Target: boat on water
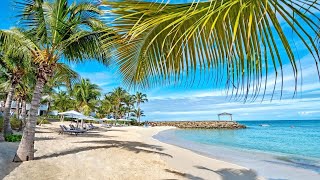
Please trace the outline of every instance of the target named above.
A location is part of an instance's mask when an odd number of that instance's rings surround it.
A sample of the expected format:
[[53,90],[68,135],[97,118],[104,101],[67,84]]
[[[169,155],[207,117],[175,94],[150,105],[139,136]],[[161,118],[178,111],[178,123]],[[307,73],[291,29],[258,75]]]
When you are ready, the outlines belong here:
[[267,127],[271,125],[268,124],[261,124],[258,126]]

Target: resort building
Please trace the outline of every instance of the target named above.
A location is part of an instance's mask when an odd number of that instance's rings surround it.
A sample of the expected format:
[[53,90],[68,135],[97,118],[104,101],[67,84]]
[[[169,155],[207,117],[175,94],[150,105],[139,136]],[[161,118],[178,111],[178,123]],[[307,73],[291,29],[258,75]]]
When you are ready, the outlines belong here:
[[[17,108],[19,108],[20,113],[22,107],[20,102],[18,107],[16,101],[12,101],[10,112],[11,115],[15,114],[17,112]],[[38,109],[38,115],[40,116],[44,114],[48,111],[48,105],[46,104],[41,104],[39,108]],[[3,112],[3,109],[5,105],[5,102],[4,101],[0,101],[0,116]],[[31,104],[29,103],[27,103],[26,107],[27,113],[29,112]]]

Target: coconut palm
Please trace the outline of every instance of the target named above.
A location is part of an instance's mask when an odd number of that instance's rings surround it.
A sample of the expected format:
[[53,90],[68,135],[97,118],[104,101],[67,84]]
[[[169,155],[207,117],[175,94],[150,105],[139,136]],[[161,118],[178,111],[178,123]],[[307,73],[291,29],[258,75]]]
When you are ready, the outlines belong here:
[[17,7],[21,12],[17,15],[22,18],[20,21],[23,27],[26,28],[28,33],[22,33],[15,31],[0,31],[0,40],[22,47],[27,47],[31,53],[33,58],[33,62],[36,67],[36,76],[37,78],[31,104],[30,112],[21,142],[17,151],[17,160],[24,161],[34,159],[34,140],[37,110],[39,106],[44,86],[53,75],[56,70],[58,61],[64,58],[65,61],[69,61],[80,62],[93,59],[106,63],[107,51],[108,43],[101,44],[101,41],[110,42],[113,37],[114,33],[99,20],[98,16],[103,13],[97,6],[86,2],[68,4],[68,0],[43,1],[45,0],[18,0]]
[[54,110],[58,110],[60,112],[64,112],[70,110],[74,108],[75,100],[73,100],[71,96],[67,92],[63,91],[59,91],[59,92],[53,95],[53,108]]
[[76,101],[77,107],[78,110],[82,112],[86,115],[88,115],[95,110],[96,104],[97,106],[98,99],[101,94],[101,90],[98,85],[94,84],[91,83],[89,79],[80,79],[82,80],[78,83],[77,83],[74,85],[72,94],[74,97]]
[[100,101],[99,105],[97,109],[97,112],[96,113],[99,118],[103,118],[111,114],[113,110],[113,106],[111,100],[111,98],[109,96],[105,95],[104,99]]
[[139,108],[137,109],[135,109],[132,114],[132,116],[137,118],[139,123],[140,123],[140,118],[143,116],[145,116],[144,111]]
[[70,92],[72,91],[72,86],[76,83],[78,83],[80,78],[79,74],[71,69],[67,65],[60,63],[58,63],[58,67],[56,71],[54,73],[53,77],[49,79],[45,86],[43,91],[42,104],[46,103],[48,108],[46,112],[46,116],[48,116],[52,102],[54,99],[53,97],[56,93],[56,89],[65,88]]
[[130,111],[131,113],[134,108],[135,98],[135,96],[133,95],[127,94],[127,95],[124,99],[123,103],[125,104],[125,110],[126,118],[128,119],[130,115]]
[[[23,47],[20,47],[15,44],[11,44],[5,41],[0,40],[0,49],[1,53],[0,62],[1,70],[5,70],[5,71],[8,76],[8,83],[9,81],[8,91],[3,112],[3,116],[4,120],[3,125],[3,132],[4,136],[9,135],[7,134],[12,134],[12,130],[10,124],[10,111],[16,88],[19,83],[21,83],[23,76],[27,74],[31,69],[31,55],[27,49]],[[17,101],[17,107],[19,107],[19,101]],[[20,32],[17,28],[16,31]],[[19,108],[16,109],[19,110]]]
[[[281,82],[284,74],[282,67],[285,62],[289,60],[293,73],[288,74],[298,79],[298,68],[296,62],[297,57],[294,52],[295,46],[286,35],[286,32],[291,32],[301,41],[300,48],[306,49],[313,57],[317,66],[320,60],[319,50],[314,39],[315,35],[320,28],[319,19],[319,13],[320,1],[302,0],[298,2],[294,0],[236,0],[214,1],[199,1],[191,3],[178,4],[131,1],[114,1],[116,2],[104,1],[102,2],[112,6],[112,12],[120,16],[115,22],[114,26],[124,33],[124,37],[132,42],[123,44],[118,53],[120,69],[124,77],[126,83],[144,87],[166,83],[187,82],[194,83],[196,75],[207,75],[207,81],[212,81],[216,84],[224,81],[236,95],[244,94],[246,99],[251,91],[253,97],[259,93],[266,93],[269,72],[275,72],[275,80],[280,78]],[[277,85],[275,81],[274,88]]]
[[114,111],[115,115],[114,119],[115,117],[116,121],[119,116],[120,114],[120,110],[122,103],[123,105],[124,100],[128,94],[127,91],[120,87],[119,87],[115,89],[111,92],[109,92],[109,94],[111,98],[112,103],[114,106]]
[[21,130],[25,127],[26,123],[27,112],[26,108],[27,102],[29,102],[31,101],[34,82],[35,81],[34,77],[32,73],[28,73],[28,75],[24,76],[24,77],[21,83],[20,82],[16,89],[16,93],[15,95],[18,103],[19,100],[21,103],[21,111],[20,115],[22,116],[16,116],[21,120],[21,124],[19,130]]
[[140,108],[140,104],[143,103],[148,102],[147,95],[140,92],[136,92],[135,96],[134,94],[134,99],[136,103],[136,107],[139,109]]

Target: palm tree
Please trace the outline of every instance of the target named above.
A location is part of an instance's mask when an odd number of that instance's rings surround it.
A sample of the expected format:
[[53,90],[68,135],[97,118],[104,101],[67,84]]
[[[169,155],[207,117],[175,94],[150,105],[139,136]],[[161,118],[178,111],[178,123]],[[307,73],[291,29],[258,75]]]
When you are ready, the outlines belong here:
[[[288,59],[292,67],[292,75],[295,79],[296,86],[295,92],[297,88],[298,68],[296,62],[297,57],[294,52],[295,46],[289,43],[290,39],[286,36],[286,32],[292,32],[301,42],[300,48],[306,49],[313,57],[317,67],[320,60],[319,50],[313,36],[320,28],[318,12],[320,5],[319,1],[313,1],[303,0],[298,2],[294,0],[241,0],[207,1],[179,4],[166,4],[150,2],[126,1],[103,1],[103,3],[112,6],[112,13],[119,15],[114,26],[118,28],[130,42],[122,44],[118,51],[120,69],[127,84],[142,87],[147,87],[167,83],[187,82],[193,84],[197,74],[206,75],[208,81],[214,81],[215,84],[225,82],[235,95],[245,95],[245,100],[253,90],[252,97],[267,90],[268,75],[272,69],[275,73],[275,80],[284,78],[283,65]],[[275,81],[274,88],[277,85]]]
[[137,109],[135,109],[132,114],[133,117],[137,117],[139,124],[140,122],[140,118],[143,116],[145,116],[144,111],[139,108]]
[[[26,123],[27,112],[26,108],[27,102],[30,102],[31,100],[32,92],[34,87],[33,87],[35,79],[32,73],[27,74],[29,75],[24,76],[24,77],[21,83],[20,82],[16,89],[16,94],[17,100],[18,98],[21,103],[21,124],[19,130],[21,130],[25,127]],[[18,118],[20,118],[19,115]]]
[[118,116],[119,118],[120,110],[119,112],[121,105],[122,105],[124,100],[128,94],[127,91],[120,87],[119,87],[115,89],[111,92],[109,92],[109,94],[112,100],[112,103],[115,107],[114,111],[115,113],[115,119],[117,120]]
[[135,98],[135,96],[133,95],[127,94],[125,98],[124,99],[123,103],[125,104],[125,109],[126,119],[128,119],[130,114],[130,111],[131,113],[134,108]]
[[75,98],[77,105],[77,109],[82,112],[86,115],[89,115],[95,108],[98,101],[98,99],[101,94],[101,90],[98,85],[94,84],[91,83],[89,79],[81,79],[80,83],[76,83],[74,86],[73,92],[72,94]]
[[53,97],[56,93],[56,89],[65,88],[70,92],[72,91],[72,85],[73,87],[75,83],[78,83],[80,78],[79,74],[71,69],[67,65],[60,63],[58,63],[58,67],[57,69],[54,73],[53,77],[49,79],[44,88],[43,93],[42,102],[40,103],[46,103],[48,108],[46,112],[46,116],[48,116],[52,102],[54,99]]
[[104,23],[97,18],[102,12],[97,6],[86,2],[76,3],[69,5],[67,0],[44,1],[42,0],[19,0],[17,4],[21,12],[18,14],[21,19],[21,24],[27,29],[27,33],[23,33],[15,31],[0,31],[0,39],[8,43],[27,48],[31,52],[37,73],[36,74],[37,79],[31,103],[30,112],[21,142],[17,151],[17,160],[21,161],[34,160],[34,142],[36,119],[37,111],[39,107],[44,86],[53,75],[57,68],[58,61],[63,57],[67,61],[81,62],[85,60],[94,59],[106,63],[107,51],[101,51],[107,49],[110,44],[106,43],[101,44],[102,40],[106,42],[111,42],[114,32],[105,27]]
[[100,101],[100,104],[97,109],[97,115],[99,118],[103,118],[110,115],[111,112],[112,114],[113,106],[111,102],[110,97],[107,95],[105,95],[104,99]]
[[136,95],[135,93],[134,98],[136,103],[136,107],[139,109],[140,108],[140,104],[143,103],[148,102],[147,95],[140,92],[136,92]]
[[[12,130],[10,124],[10,113],[12,101],[14,97],[15,91],[16,88],[19,83],[21,83],[23,76],[28,73],[27,72],[31,70],[31,55],[27,49],[23,47],[21,48],[15,44],[11,44],[6,42],[7,41],[0,41],[0,62],[1,60],[0,66],[3,68],[1,69],[6,71],[7,75],[9,75],[9,85],[8,92],[6,98],[4,110],[3,115],[4,120],[3,125],[3,135],[5,136],[9,134],[12,134]],[[19,101],[16,101],[17,106],[17,110],[19,110]],[[16,31],[20,32],[20,31],[16,29]]]
[[67,92],[63,91],[61,91],[53,95],[53,109],[55,110],[59,110],[57,111],[62,112],[70,110],[74,108],[75,100],[73,100],[71,96]]

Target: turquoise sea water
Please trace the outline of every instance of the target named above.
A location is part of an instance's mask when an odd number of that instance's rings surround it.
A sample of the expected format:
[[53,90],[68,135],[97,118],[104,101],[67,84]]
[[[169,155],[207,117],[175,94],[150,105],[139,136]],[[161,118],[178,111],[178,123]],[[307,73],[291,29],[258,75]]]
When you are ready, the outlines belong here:
[[[239,121],[239,123],[247,125],[247,129],[233,130],[192,130],[176,129],[161,133],[155,136],[159,140],[186,148],[207,155],[220,159],[229,161],[254,168],[259,170],[258,166],[266,166],[269,162],[271,169],[275,163],[280,168],[285,165],[312,171],[312,173],[320,174],[320,121],[314,120],[292,121],[286,121]],[[265,169],[260,169],[264,174],[268,174]],[[253,154],[255,155],[255,161],[252,160]],[[265,124],[269,126],[259,126]]]

